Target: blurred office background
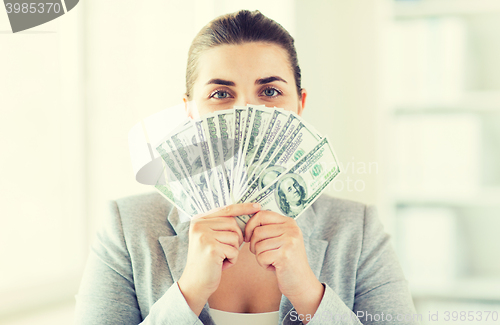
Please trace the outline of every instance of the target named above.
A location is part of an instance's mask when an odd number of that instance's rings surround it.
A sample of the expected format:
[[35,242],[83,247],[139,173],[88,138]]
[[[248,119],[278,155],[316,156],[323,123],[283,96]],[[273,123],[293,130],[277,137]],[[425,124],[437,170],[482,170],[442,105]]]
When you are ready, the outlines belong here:
[[[329,189],[331,195],[376,205],[387,232],[391,235],[412,290],[417,312],[423,315],[423,324],[428,323],[428,313],[500,310],[500,37],[500,2],[496,0],[331,0],[327,1],[283,0],[190,0],[135,2],[82,0],[76,8],[52,22],[12,35],[6,13],[0,11],[0,210],[0,324],[71,324],[75,297],[91,241],[104,215],[107,200],[153,190],[134,181],[126,134],[135,123],[154,113],[182,103],[186,57],[191,40],[202,26],[218,15],[240,9],[257,9],[282,24],[294,36],[303,74],[303,86],[309,91],[304,117],[330,138],[345,171]],[[496,324],[493,315],[481,324]],[[475,323],[458,318],[455,324]]]

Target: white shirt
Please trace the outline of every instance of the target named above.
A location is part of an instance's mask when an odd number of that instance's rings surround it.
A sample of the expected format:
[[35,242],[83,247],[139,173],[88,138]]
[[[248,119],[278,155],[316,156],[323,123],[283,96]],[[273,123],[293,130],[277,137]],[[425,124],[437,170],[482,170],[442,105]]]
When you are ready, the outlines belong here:
[[276,325],[279,321],[279,311],[270,312],[262,313],[239,313],[227,312],[214,309],[210,308],[209,310],[212,318],[217,325],[232,325],[236,324],[241,325],[253,325],[257,324],[262,325]]

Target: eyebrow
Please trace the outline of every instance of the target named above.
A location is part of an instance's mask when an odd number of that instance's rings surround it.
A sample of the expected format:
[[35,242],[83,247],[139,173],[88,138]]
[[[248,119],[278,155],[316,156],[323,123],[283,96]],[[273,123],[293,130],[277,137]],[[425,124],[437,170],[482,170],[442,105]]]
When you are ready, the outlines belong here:
[[[287,83],[285,80],[278,76],[269,76],[271,77],[261,78],[256,80],[254,84],[259,85],[270,83],[276,81],[280,81],[286,83]],[[222,79],[216,78],[214,79],[210,79],[205,85],[214,84],[229,86],[235,86],[235,82]]]
[[220,79],[211,79],[205,84],[207,85],[212,84],[216,84],[228,86],[235,86],[235,83],[231,81]]
[[287,83],[285,80],[278,76],[270,76],[270,77],[258,79],[255,82],[256,85],[260,85],[270,83],[276,81],[280,81],[286,83]]

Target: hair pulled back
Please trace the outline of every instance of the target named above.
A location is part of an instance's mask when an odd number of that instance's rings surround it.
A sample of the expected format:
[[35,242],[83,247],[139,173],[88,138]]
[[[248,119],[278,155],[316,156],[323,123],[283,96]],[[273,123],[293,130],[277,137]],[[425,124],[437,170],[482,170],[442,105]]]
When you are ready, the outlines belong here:
[[186,95],[189,99],[192,95],[193,86],[197,76],[197,67],[200,56],[205,51],[211,48],[221,45],[234,45],[251,42],[260,42],[274,44],[280,46],[287,52],[290,65],[293,70],[299,98],[301,97],[301,73],[294,44],[294,39],[281,25],[265,16],[257,10],[255,11],[242,10],[237,12],[221,16],[213,20],[200,30],[200,31],[194,39],[189,49],[186,73]]

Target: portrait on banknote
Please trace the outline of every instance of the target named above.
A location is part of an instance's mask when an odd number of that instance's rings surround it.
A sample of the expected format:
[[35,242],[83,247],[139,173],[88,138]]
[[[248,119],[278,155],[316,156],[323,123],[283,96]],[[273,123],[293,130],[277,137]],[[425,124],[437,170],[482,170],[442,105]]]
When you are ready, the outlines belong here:
[[301,176],[294,174],[288,174],[280,180],[277,184],[277,191],[275,192],[276,198],[276,202],[278,202],[280,210],[286,215],[292,217],[296,216],[302,212],[307,201],[307,192],[305,183]]

